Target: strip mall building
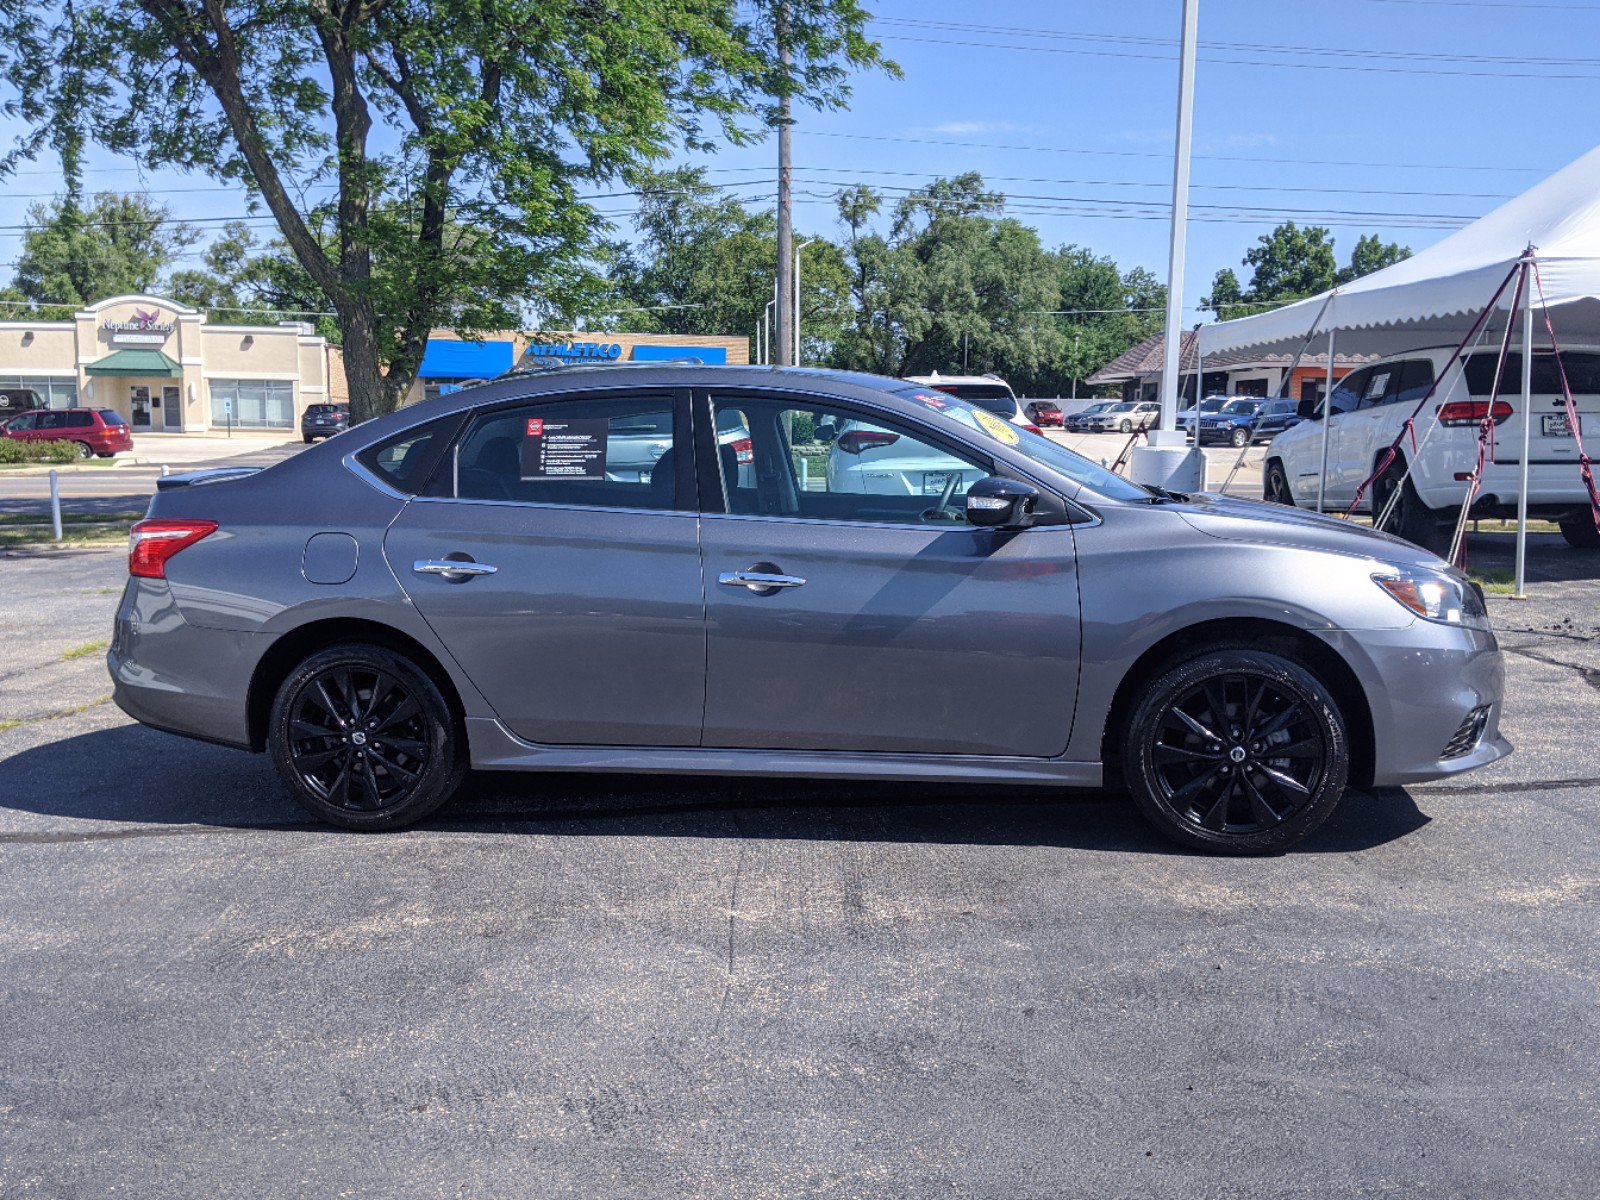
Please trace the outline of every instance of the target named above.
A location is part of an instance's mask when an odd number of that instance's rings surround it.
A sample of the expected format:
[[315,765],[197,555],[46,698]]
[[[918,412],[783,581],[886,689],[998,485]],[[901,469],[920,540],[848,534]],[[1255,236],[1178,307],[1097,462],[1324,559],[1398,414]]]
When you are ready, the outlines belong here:
[[[0,320],[0,417],[27,407],[114,409],[139,433],[197,433],[226,428],[294,433],[307,405],[348,399],[342,355],[306,324],[240,325],[208,322],[204,313],[161,297],[138,295],[115,297],[89,305],[66,321]],[[675,335],[522,332],[492,333],[471,341],[441,330],[429,339],[419,377],[407,398],[408,404],[452,390],[465,382],[501,374],[527,351],[567,361],[639,361],[694,357],[703,362],[747,363],[748,339]]]

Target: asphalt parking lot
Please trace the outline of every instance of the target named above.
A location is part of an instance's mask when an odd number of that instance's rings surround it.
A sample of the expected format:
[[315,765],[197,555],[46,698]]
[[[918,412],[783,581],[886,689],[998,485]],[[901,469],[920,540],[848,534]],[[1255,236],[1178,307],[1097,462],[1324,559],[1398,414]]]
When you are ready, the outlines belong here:
[[[1508,652],[1511,758],[1470,778],[1350,797],[1304,849],[1276,860],[1214,860],[1175,850],[1142,829],[1119,797],[973,788],[604,777],[472,778],[454,807],[407,833],[362,836],[310,826],[279,788],[265,759],[143,730],[111,707],[101,653],[125,569],[118,551],[14,553],[0,561],[0,1122],[0,1196],[815,1196],[1592,1197],[1600,1164],[1600,592],[1594,563],[1549,537],[1537,547],[1534,601],[1490,600]],[[1505,557],[1505,538],[1473,543],[1481,562]]]

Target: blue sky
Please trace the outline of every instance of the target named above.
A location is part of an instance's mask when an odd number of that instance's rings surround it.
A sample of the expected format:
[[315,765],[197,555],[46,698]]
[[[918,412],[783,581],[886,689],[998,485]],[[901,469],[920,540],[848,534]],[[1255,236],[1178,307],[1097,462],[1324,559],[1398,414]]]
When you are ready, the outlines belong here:
[[[1286,217],[1332,224],[1342,260],[1363,231],[1421,249],[1600,142],[1600,59],[1580,55],[1600,42],[1600,3],[1517,4],[1509,0],[1332,0],[1325,3],[1204,0],[1195,111],[1194,216],[1192,223],[1185,300],[1191,309],[1219,267],[1235,266],[1255,237]],[[859,180],[893,194],[937,175],[978,169],[1053,246],[1073,242],[1164,275],[1181,0],[995,0],[979,5],[952,0],[877,3],[874,31],[905,77],[860,76],[846,112],[800,112],[795,142],[799,226],[807,232],[838,233],[829,194]],[[96,154],[87,183],[91,189],[148,187],[181,218],[243,214],[243,192]],[[749,181],[742,194],[770,194],[776,149],[771,142],[694,157],[719,181]],[[32,198],[60,182],[52,163],[25,166],[0,196],[0,226],[19,225]],[[17,251],[16,234],[0,230],[0,277],[8,277]],[[1302,48],[1261,52],[1260,45]]]

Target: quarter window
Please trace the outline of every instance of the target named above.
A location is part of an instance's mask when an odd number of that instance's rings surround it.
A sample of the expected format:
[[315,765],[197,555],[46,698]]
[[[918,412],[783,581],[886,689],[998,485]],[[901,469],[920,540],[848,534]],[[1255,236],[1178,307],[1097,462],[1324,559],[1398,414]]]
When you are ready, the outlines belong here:
[[676,488],[678,431],[672,398],[659,396],[625,399],[565,401],[521,406],[479,415],[457,447],[453,467],[454,495],[461,499],[602,507],[672,510],[679,507]]
[[761,400],[713,399],[717,437],[717,472],[726,512],[819,520],[929,525],[966,525],[964,494],[972,484],[990,473],[989,465],[913,434],[904,426],[842,409]]

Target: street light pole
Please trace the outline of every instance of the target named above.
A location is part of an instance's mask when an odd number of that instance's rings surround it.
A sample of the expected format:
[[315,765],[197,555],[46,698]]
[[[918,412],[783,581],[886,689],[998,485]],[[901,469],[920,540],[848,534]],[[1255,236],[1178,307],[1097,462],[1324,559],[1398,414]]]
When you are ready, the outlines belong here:
[[790,365],[794,341],[794,314],[790,307],[790,272],[794,262],[792,213],[791,104],[788,90],[791,79],[791,62],[788,0],[777,0],[774,31],[783,79],[777,114],[779,165],[777,199],[777,293],[774,357],[777,365]]
[[815,243],[820,239],[809,239],[795,246],[794,255],[792,324],[793,328],[793,364],[797,366],[801,365],[802,353],[801,279],[801,252],[807,247]]

